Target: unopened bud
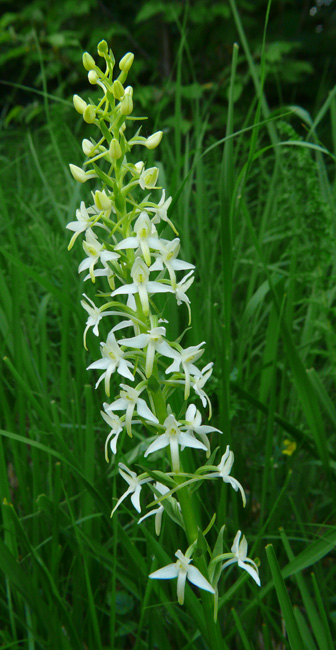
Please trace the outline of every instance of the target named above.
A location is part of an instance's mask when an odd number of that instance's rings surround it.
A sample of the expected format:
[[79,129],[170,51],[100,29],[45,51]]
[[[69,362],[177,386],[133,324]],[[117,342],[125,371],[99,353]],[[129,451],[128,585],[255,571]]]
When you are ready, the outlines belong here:
[[153,134],[149,137],[147,139],[145,144],[146,148],[151,150],[152,149],[156,148],[160,143],[162,139],[163,133],[162,131],[158,131]]
[[134,58],[134,54],[130,52],[127,52],[122,58],[119,63],[119,67],[121,71],[127,73],[131,67],[133,63]]
[[97,51],[99,56],[104,57],[108,54],[108,46],[106,41],[105,40],[101,40],[103,41],[100,41],[97,47]]
[[93,155],[92,150],[94,149],[95,145],[92,144],[90,140],[86,139],[83,139],[82,144],[82,149],[85,155],[89,157],[92,155]]
[[79,114],[83,114],[85,110],[87,107],[87,103],[79,96],[75,94],[73,97],[73,103],[76,110]]
[[84,68],[88,71],[92,70],[95,66],[95,62],[92,56],[87,52],[86,51],[83,55],[82,60]]
[[88,105],[85,110],[83,114],[83,118],[86,123],[90,124],[94,123],[96,116],[95,107],[91,105]]
[[94,171],[88,172],[84,172],[83,169],[82,169],[75,165],[71,164],[69,164],[71,174],[75,180],[81,183],[84,183],[91,178],[92,178],[96,177],[96,173]]
[[157,182],[159,173],[159,169],[157,167],[153,167],[146,170],[146,169],[142,172],[141,173],[139,180],[139,184],[142,189],[150,189],[154,188]]
[[133,109],[133,102],[132,98],[133,92],[133,88],[129,85],[125,90],[124,96],[123,97],[120,103],[120,112],[124,115],[128,115],[132,113]]
[[97,82],[99,78],[97,72],[94,70],[90,70],[88,74],[88,79],[90,84],[94,85],[98,83]]
[[114,137],[111,141],[109,149],[109,153],[112,159],[116,160],[120,158],[122,155],[122,151],[119,143],[117,139]]
[[94,200],[96,207],[100,210],[111,210],[112,203],[111,201],[105,193],[104,191],[97,190],[94,195]]
[[123,98],[125,91],[122,85],[119,80],[115,80],[112,87],[112,91],[114,96],[117,100],[121,100]]

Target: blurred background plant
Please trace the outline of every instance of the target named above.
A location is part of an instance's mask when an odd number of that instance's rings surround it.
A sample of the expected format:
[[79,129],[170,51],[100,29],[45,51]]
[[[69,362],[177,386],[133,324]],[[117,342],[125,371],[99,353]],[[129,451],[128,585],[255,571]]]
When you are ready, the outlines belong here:
[[[151,555],[161,553],[149,523],[143,536],[126,506],[109,522],[117,469],[104,461],[105,428],[99,415],[100,403],[84,368],[91,362],[81,344],[85,318],[79,303],[84,287],[78,276],[79,247],[68,255],[65,224],[72,220],[81,199],[90,201],[89,188],[76,186],[68,171],[68,163],[82,164],[81,139],[91,134],[72,107],[72,95],[91,96],[97,91],[86,83],[81,63],[83,49],[95,54],[96,43],[104,37],[120,57],[129,49],[136,54],[131,79],[138,114],[150,115],[142,135],[164,129],[159,162],[150,151],[146,163],[160,166],[160,182],[175,199],[169,215],[180,233],[184,258],[197,265],[197,278],[190,291],[194,327],[185,334],[184,346],[207,340],[206,362],[217,361],[210,388],[215,422],[235,451],[235,475],[248,489],[248,504],[243,514],[234,496],[228,503],[221,485],[208,491],[204,512],[216,501],[227,521],[226,542],[228,549],[237,528],[249,531],[249,555],[261,557],[261,592],[242,577],[235,583],[228,572],[219,610],[225,642],[231,650],[283,649],[332,650],[336,619],[334,546],[336,542],[335,494],[335,353],[335,187],[336,111],[335,95],[336,5],[334,1],[272,1],[264,50],[263,33],[268,3],[264,0],[213,3],[209,0],[182,2],[44,2],[12,2],[0,1],[1,125],[0,160],[1,251],[0,294],[1,370],[0,393],[0,491],[2,499],[2,538],[0,542],[0,638],[3,648],[75,650],[206,648],[199,632],[197,604],[190,589],[185,610],[177,609],[174,590],[147,583]],[[178,333],[188,322],[177,311],[169,316]],[[119,459],[136,464],[137,456],[128,452]],[[179,540],[173,538],[170,545],[176,550]]]

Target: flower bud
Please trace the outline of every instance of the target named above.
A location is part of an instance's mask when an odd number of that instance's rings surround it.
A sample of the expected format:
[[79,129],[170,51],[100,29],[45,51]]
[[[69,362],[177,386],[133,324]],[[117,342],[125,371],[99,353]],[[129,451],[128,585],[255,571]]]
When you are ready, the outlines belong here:
[[94,70],[90,70],[88,74],[88,79],[90,84],[94,85],[98,83],[97,82],[99,78],[97,72]]
[[122,85],[119,80],[115,80],[112,87],[112,91],[114,96],[117,100],[121,100],[123,98],[125,91]]
[[94,123],[96,116],[95,107],[91,105],[88,105],[85,109],[83,114],[83,118],[86,123],[90,124]]
[[79,96],[75,94],[73,97],[73,103],[76,110],[79,114],[83,114],[87,106],[87,103]]
[[92,70],[95,66],[95,62],[92,56],[87,52],[86,51],[83,55],[82,60],[84,68],[88,71]]
[[130,52],[127,52],[122,58],[119,63],[119,67],[121,71],[127,73],[131,67],[134,59],[134,54]]
[[139,184],[142,189],[150,189],[154,188],[157,182],[159,173],[159,169],[156,167],[151,167],[153,168],[144,169],[141,173],[139,180]]
[[92,150],[94,149],[95,145],[92,144],[90,140],[86,139],[83,139],[82,144],[82,149],[85,155],[89,157],[92,155]]
[[153,134],[149,137],[147,139],[145,144],[146,148],[151,150],[152,149],[156,148],[160,143],[163,135],[163,131],[158,131]]
[[101,40],[103,41],[100,41],[97,47],[97,51],[99,56],[104,57],[108,54],[108,46],[106,41],[105,40]]
[[109,149],[109,153],[112,159],[115,160],[119,159],[122,155],[122,151],[119,143],[117,139],[113,138],[111,141]]
[[96,207],[100,210],[110,211],[111,209],[112,203],[111,201],[105,193],[104,191],[97,190],[94,195],[94,200]]
[[123,97],[120,103],[120,112],[124,115],[128,115],[132,113],[133,109],[133,99],[132,101],[133,88],[129,85],[125,90],[124,96]]
[[84,172],[84,170],[77,166],[72,164],[69,164],[71,174],[75,180],[81,183],[84,183],[91,178],[92,178],[96,177],[96,173],[93,171],[88,172]]

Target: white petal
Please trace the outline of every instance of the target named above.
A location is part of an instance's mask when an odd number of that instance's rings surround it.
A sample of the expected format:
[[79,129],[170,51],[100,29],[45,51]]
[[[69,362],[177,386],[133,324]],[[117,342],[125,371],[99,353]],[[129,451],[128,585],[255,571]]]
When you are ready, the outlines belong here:
[[187,576],[190,582],[195,585],[202,589],[214,594],[216,592],[211,585],[196,567],[190,565],[187,572]]
[[254,568],[247,564],[241,561],[238,561],[238,566],[248,572],[255,581],[259,587],[261,585],[259,576],[257,572]]
[[142,417],[147,420],[148,420],[157,424],[159,423],[159,421],[156,417],[150,410],[145,401],[141,398],[139,398],[137,404],[137,411],[138,415]]
[[154,572],[149,575],[149,578],[156,579],[172,579],[177,577],[179,573],[179,570],[175,563],[166,566]]
[[164,448],[169,445],[169,441],[168,437],[164,434],[162,434],[152,443],[149,446],[144,455],[144,457],[147,457],[150,453],[154,453],[156,451]]

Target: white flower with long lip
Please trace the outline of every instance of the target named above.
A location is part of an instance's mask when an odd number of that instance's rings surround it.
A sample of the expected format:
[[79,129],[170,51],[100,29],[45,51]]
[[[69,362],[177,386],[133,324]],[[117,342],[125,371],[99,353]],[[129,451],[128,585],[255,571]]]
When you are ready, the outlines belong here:
[[138,476],[137,476],[136,472],[132,471],[124,464],[120,462],[118,464],[119,468],[119,472],[122,477],[127,482],[129,486],[125,493],[121,496],[111,513],[111,518],[115,511],[128,495],[132,495],[131,497],[131,501],[134,507],[139,513],[141,512],[140,499],[140,493],[143,485],[153,480],[144,473]]
[[127,433],[132,438],[132,434],[131,427],[134,410],[136,409],[138,415],[148,421],[156,424],[160,423],[157,418],[148,407],[144,399],[139,396],[146,386],[144,386],[139,390],[124,384],[119,384],[123,390],[120,391],[120,397],[112,403],[110,405],[104,404],[104,407],[107,412],[112,411],[119,411],[121,410],[126,412],[125,417]]
[[108,336],[106,343],[101,343],[101,349],[102,359],[96,361],[89,365],[86,369],[101,369],[105,370],[94,387],[97,388],[100,383],[104,378],[105,382],[105,391],[107,396],[110,396],[110,379],[112,374],[116,371],[121,375],[129,380],[134,381],[134,378],[129,369],[130,368],[134,369],[132,364],[124,358],[124,353],[116,340],[113,332],[111,331]]
[[161,249],[162,245],[157,235],[151,231],[154,229],[146,211],[142,211],[134,224],[134,231],[137,236],[129,237],[119,242],[115,247],[115,250],[132,249],[140,248],[147,266],[150,266],[151,260],[150,249],[159,250]]
[[259,587],[261,585],[260,580],[258,572],[258,568],[254,561],[247,557],[247,553],[248,547],[245,535],[240,542],[241,532],[242,531],[238,531],[234,539],[233,544],[231,548],[231,553],[226,553],[221,556],[224,560],[226,557],[231,558],[222,565],[221,572],[230,565],[236,562],[238,563],[238,566],[248,572],[255,581]]
[[163,338],[166,334],[166,329],[163,327],[156,327],[146,331],[148,332],[128,339],[123,339],[123,346],[139,349],[147,347],[146,362],[146,366],[145,370],[147,379],[151,376],[153,368],[154,359],[156,350],[160,354],[167,357],[175,359],[176,357],[175,352]]
[[125,421],[123,421],[115,414],[110,410],[108,411],[106,407],[110,406],[104,402],[103,406],[106,412],[101,411],[101,414],[106,423],[112,428],[106,439],[105,444],[105,458],[107,462],[109,462],[108,451],[108,445],[110,442],[110,448],[113,454],[116,454],[117,450],[117,444],[119,436],[123,429],[125,425]]
[[173,289],[174,290],[176,286],[176,275],[174,271],[194,269],[195,267],[193,264],[177,258],[180,248],[180,241],[178,237],[171,241],[168,240],[162,241],[162,246],[160,251],[157,255],[157,258],[150,268],[151,271],[162,270],[166,267],[168,271]]
[[170,286],[154,281],[149,281],[149,275],[150,271],[144,261],[141,257],[136,257],[131,272],[131,276],[134,281],[133,283],[124,285],[112,292],[111,296],[120,295],[129,295],[138,293],[144,313],[148,315],[149,309],[149,302],[148,295],[151,294],[167,292],[171,292],[172,290]]
[[[86,310],[89,316],[86,322],[86,327],[83,334],[83,340],[85,349],[87,350],[86,341],[86,335],[89,328],[91,327],[93,328],[93,332],[97,337],[99,334],[99,324],[101,320],[104,316],[111,315],[119,315],[119,312],[114,311],[110,311],[104,310],[104,306],[102,307],[97,307],[91,299],[85,294],[82,294],[88,302],[82,300],[81,303],[82,307]],[[91,305],[87,303],[91,303]]]
[[225,483],[229,483],[233,488],[236,491],[240,490],[243,502],[244,508],[246,504],[246,496],[244,490],[242,486],[237,479],[233,478],[230,474],[234,461],[234,453],[230,449],[229,445],[227,445],[225,453],[222,457],[220,462],[216,469],[218,470],[212,475],[222,478]]
[[[76,215],[77,221],[73,221],[67,224],[66,228],[74,232],[74,234],[71,238],[68,247],[70,251],[80,233],[84,232],[92,226],[97,219],[98,212],[94,206],[86,208],[84,201],[81,201],[80,208],[76,210]],[[102,224],[96,224],[102,227]]]
[[192,559],[187,557],[179,550],[174,554],[178,558],[177,562],[168,565],[150,574],[148,578],[155,579],[172,579],[177,578],[177,595],[179,604],[183,606],[184,600],[185,586],[187,578],[194,585],[215,595],[215,590],[198,569],[190,564]]
[[201,472],[211,470],[211,473],[207,473],[203,478],[213,478],[217,477],[222,479],[225,483],[229,483],[235,491],[240,491],[242,498],[244,508],[246,504],[246,496],[243,488],[239,481],[230,475],[231,470],[234,462],[234,453],[230,449],[229,445],[227,445],[226,450],[222,457],[220,462],[217,466],[213,466],[207,465],[200,469],[203,471]]
[[[139,519],[138,524],[142,523],[144,520],[153,515],[155,515],[155,531],[157,536],[159,536],[161,530],[162,516],[164,511],[164,507],[161,503],[158,508],[152,510],[145,515]],[[168,487],[157,481],[154,486],[157,491],[162,495],[166,494],[170,491]],[[181,506],[174,497],[170,496],[166,497],[174,507],[181,511]],[[154,498],[156,502],[159,498],[155,495]]]
[[155,213],[151,221],[154,224],[161,223],[159,222],[164,221],[169,224],[172,229],[177,236],[178,234],[175,227],[171,221],[168,217],[168,210],[170,205],[172,201],[172,197],[168,197],[168,199],[165,199],[165,191],[163,188],[161,198],[158,204],[151,202],[145,203],[147,212],[151,212]]
[[204,408],[208,402],[209,409],[211,415],[211,404],[210,400],[208,396],[203,389],[204,386],[212,374],[214,362],[209,362],[201,371],[201,373],[191,377],[191,385],[192,387],[200,398],[202,402]]
[[193,270],[191,270],[180,282],[176,284],[175,288],[173,290],[175,294],[177,301],[178,307],[183,302],[187,305],[189,318],[188,321],[189,326],[191,322],[191,317],[190,300],[186,294],[186,292],[190,287],[194,280]]
[[186,412],[185,417],[185,424],[181,425],[181,429],[186,430],[187,433],[191,434],[195,434],[199,436],[207,448],[207,457],[211,456],[210,455],[210,444],[207,435],[212,432],[217,432],[222,434],[222,432],[216,428],[208,425],[202,425],[202,419],[200,411],[199,412],[194,404],[190,404]]
[[179,472],[179,445],[184,448],[187,447],[202,449],[208,451],[205,445],[186,432],[181,431],[178,421],[175,418],[173,414],[169,414],[165,420],[163,425],[165,428],[165,432],[161,434],[150,444],[145,453],[144,456],[145,457],[154,452],[169,446],[171,454],[173,471],[177,473]]
[[166,369],[165,373],[179,372],[180,366],[182,366],[185,376],[185,388],[184,397],[186,401],[190,393],[190,375],[201,377],[202,372],[194,365],[194,361],[197,361],[202,355],[205,349],[199,349],[205,344],[205,340],[196,346],[191,346],[185,349],[181,349],[180,351],[175,351],[175,357],[173,363]]
[[95,282],[94,265],[100,260],[105,268],[108,268],[107,262],[117,260],[120,256],[116,253],[105,249],[103,244],[99,242],[97,237],[91,229],[86,231],[86,241],[83,242],[83,247],[88,257],[81,262],[78,268],[79,273],[84,270],[89,269],[90,276],[93,283]]

